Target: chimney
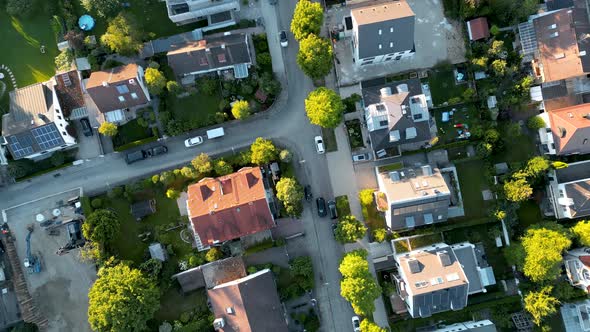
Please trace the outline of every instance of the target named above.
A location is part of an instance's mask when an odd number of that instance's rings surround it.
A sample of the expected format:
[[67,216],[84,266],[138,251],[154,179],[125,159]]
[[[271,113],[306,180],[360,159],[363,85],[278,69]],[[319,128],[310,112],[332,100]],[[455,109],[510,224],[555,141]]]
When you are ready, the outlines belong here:
[[433,173],[432,169],[430,165],[425,165],[421,167],[423,168],[422,169],[423,175],[428,176],[432,176],[433,174]]
[[398,93],[406,92],[410,91],[408,89],[408,85],[406,84],[399,84],[401,85],[397,85],[396,88]]
[[103,87],[108,87],[109,85],[107,81],[103,81],[102,84]]
[[226,47],[225,44],[222,44],[221,47],[223,49],[227,48]]
[[213,323],[213,326],[216,331],[220,330],[221,329],[225,326],[225,322],[224,318],[216,318]]
[[383,87],[385,88],[381,88],[380,91],[381,97],[385,97],[393,95],[390,87]]

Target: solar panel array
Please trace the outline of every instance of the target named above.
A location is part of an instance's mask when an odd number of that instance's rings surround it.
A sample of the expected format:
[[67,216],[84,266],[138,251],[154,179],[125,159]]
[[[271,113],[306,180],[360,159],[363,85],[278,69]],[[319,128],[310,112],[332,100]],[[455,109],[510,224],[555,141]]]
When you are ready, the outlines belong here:
[[533,54],[538,47],[536,37],[534,26],[532,22],[523,22],[518,25],[520,39],[524,55],[525,54]]
[[32,142],[32,137],[28,135],[20,136],[20,139],[15,136],[9,136],[9,144],[10,148],[13,152],[16,158],[19,158],[33,153]]
[[31,130],[32,134],[40,148],[45,150],[62,144],[63,140],[60,134],[55,126],[45,126],[41,127],[35,128]]

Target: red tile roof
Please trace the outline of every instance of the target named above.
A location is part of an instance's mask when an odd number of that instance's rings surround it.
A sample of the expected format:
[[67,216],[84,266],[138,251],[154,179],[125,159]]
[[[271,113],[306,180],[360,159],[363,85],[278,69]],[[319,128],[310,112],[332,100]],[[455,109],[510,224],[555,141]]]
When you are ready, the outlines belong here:
[[189,216],[194,229],[199,236],[201,241],[205,245],[211,245],[216,241],[223,242],[267,230],[275,226],[275,223],[266,199],[266,193],[260,168],[244,168],[232,174],[217,178],[206,178],[189,186],[187,204]]
[[[105,113],[116,110],[134,107],[146,104],[150,100],[142,87],[143,83],[143,77],[139,74],[143,69],[136,64],[127,64],[127,65],[116,67],[108,70],[93,72],[90,76],[86,84],[86,88],[88,93],[98,108],[100,112]],[[128,91],[120,93],[117,86]],[[119,96],[123,96],[123,101],[119,100]]]
[[559,109],[549,112],[551,127],[554,137],[557,153],[561,155],[576,153],[584,154],[590,152],[590,103],[587,103]]
[[490,33],[487,20],[485,17],[480,17],[467,22],[470,40],[474,41],[490,37]]
[[580,256],[579,259],[585,266],[590,267],[590,256],[586,255],[584,256]]

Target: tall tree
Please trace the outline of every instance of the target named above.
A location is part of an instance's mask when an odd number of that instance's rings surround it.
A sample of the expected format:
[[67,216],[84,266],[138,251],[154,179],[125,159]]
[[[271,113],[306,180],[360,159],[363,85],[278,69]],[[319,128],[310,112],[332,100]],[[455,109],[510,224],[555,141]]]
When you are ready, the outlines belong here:
[[505,60],[499,59],[497,59],[493,61],[491,65],[493,71],[496,76],[502,76],[506,75],[507,69],[507,64]]
[[307,115],[311,123],[326,128],[335,128],[342,122],[343,114],[345,106],[338,94],[332,90],[324,87],[320,87],[310,93],[305,101],[305,107]]
[[539,116],[534,116],[530,118],[529,118],[527,122],[527,127],[532,130],[537,130],[543,128],[545,128],[546,124],[544,120]]
[[89,240],[98,244],[103,247],[113,242],[120,232],[120,222],[115,213],[109,210],[102,209],[96,210],[90,214],[82,225],[82,229],[84,237]]
[[372,322],[366,318],[361,321],[360,326],[360,331],[363,332],[386,332],[387,330],[383,328],[382,328],[373,322]]
[[537,292],[533,291],[530,292],[526,295],[524,300],[525,304],[525,309],[530,313],[533,318],[533,322],[538,326],[540,326],[542,322],[543,318],[551,315],[557,312],[557,307],[560,302],[555,298],[550,295],[552,290],[552,286],[546,286]]
[[559,274],[562,260],[562,252],[571,246],[571,241],[564,230],[560,229],[557,225],[552,225],[548,223],[542,223],[528,229],[522,239],[522,245],[524,249],[525,255],[523,273],[534,282],[541,282],[555,280]]
[[293,18],[291,22],[291,30],[296,40],[300,41],[311,34],[318,35],[320,32],[321,26],[323,22],[323,12],[320,3],[307,0],[299,0],[296,5]]
[[233,168],[231,164],[222,159],[219,159],[214,162],[214,169],[215,173],[219,176],[222,176],[227,175],[233,173]]
[[332,68],[333,64],[332,56],[333,52],[331,44],[329,40],[312,34],[300,41],[300,47],[296,61],[303,72],[309,77],[315,80],[325,77],[329,73]]
[[536,156],[527,161],[525,168],[526,175],[532,178],[537,178],[545,173],[549,169],[550,165],[549,160],[542,156]]
[[195,170],[202,174],[207,173],[213,170],[213,166],[209,156],[205,153],[201,153],[191,161],[192,166],[196,169]]
[[295,205],[300,204],[304,196],[303,188],[294,178],[286,177],[282,177],[276,184],[277,198],[286,205]]
[[125,14],[121,13],[109,22],[106,33],[102,35],[100,39],[102,43],[112,51],[124,55],[134,55],[142,48],[142,34],[133,18]]
[[356,277],[344,278],[341,282],[341,296],[350,302],[356,314],[364,316],[370,316],[375,309],[374,302],[381,294],[381,288],[372,277],[370,273],[360,277]]
[[[35,8],[36,0],[6,0],[6,11],[9,15],[13,16],[28,17],[32,14]],[[5,2],[0,2],[2,4]]]
[[102,18],[106,18],[112,15],[121,9],[121,4],[120,0],[81,0],[82,5],[87,11],[95,13]]
[[145,72],[145,79],[147,87],[149,91],[152,95],[160,95],[164,90],[166,86],[167,82],[165,77],[162,72],[155,68],[148,67]]
[[294,259],[290,262],[291,271],[290,272],[294,280],[300,287],[306,291],[311,291],[314,286],[314,279],[313,264],[310,256],[301,256]]
[[576,223],[576,225],[572,227],[572,231],[581,245],[588,247],[590,246],[590,222],[588,221],[582,220]]
[[100,126],[98,130],[100,134],[112,137],[118,134],[118,128],[116,124],[109,122],[103,122]]
[[248,118],[250,115],[250,106],[247,100],[241,100],[240,101],[236,101],[232,107],[231,111],[234,118],[239,120]]
[[341,243],[353,243],[362,238],[366,234],[367,228],[362,222],[358,220],[352,215],[348,215],[341,218],[338,224],[335,233],[335,239]]
[[363,276],[367,273],[369,273],[367,258],[368,254],[366,250],[355,250],[344,255],[344,256],[339,266],[339,270],[343,277],[344,278],[349,278],[359,276]]
[[533,191],[529,183],[523,178],[519,178],[511,180],[505,182],[503,187],[506,197],[509,201],[516,202],[520,202],[526,200],[532,195]]
[[89,291],[89,297],[88,320],[93,331],[126,332],[143,331],[147,329],[147,321],[151,319],[159,307],[159,301],[160,291],[155,285],[152,279],[144,275],[140,270],[131,268],[124,264],[119,264],[112,267],[102,267],[98,273],[98,278]]
[[277,149],[271,140],[269,140],[259,137],[252,143],[250,150],[251,150],[251,162],[254,164],[261,165],[269,163],[277,158],[278,151]]

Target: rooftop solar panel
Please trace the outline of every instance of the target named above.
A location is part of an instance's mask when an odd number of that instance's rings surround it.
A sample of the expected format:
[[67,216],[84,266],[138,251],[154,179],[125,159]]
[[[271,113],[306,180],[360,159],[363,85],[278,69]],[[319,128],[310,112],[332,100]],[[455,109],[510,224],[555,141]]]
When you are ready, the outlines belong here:
[[63,140],[55,125],[49,125],[31,129],[31,132],[35,140],[41,149],[49,149],[59,145],[63,144]]
[[519,32],[522,49],[524,54],[533,54],[537,48],[537,43],[535,31],[534,27],[532,22],[523,22],[518,25]]

